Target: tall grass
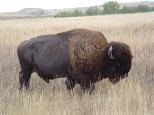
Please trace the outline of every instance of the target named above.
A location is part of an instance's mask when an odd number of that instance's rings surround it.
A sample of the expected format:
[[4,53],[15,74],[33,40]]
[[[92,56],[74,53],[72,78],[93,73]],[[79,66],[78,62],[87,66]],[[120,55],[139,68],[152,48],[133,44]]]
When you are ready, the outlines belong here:
[[[66,18],[53,19],[55,18],[37,19],[30,19],[10,20],[0,21],[0,114],[3,115],[153,115],[154,113],[154,13],[137,13],[139,14],[117,15],[98,16],[92,17]],[[18,91],[18,73],[20,70],[19,63],[17,58],[16,49],[19,44],[23,41],[32,37],[44,34],[52,34],[72,29],[73,28],[85,28],[100,31],[105,35],[109,42],[112,41],[121,41],[127,43],[131,48],[134,57],[133,60],[133,65],[128,78],[121,80],[118,84],[114,85],[112,84],[106,79],[96,83],[96,88],[92,95],[90,95],[83,93],[78,85],[73,92],[69,93],[65,88],[64,79],[59,79],[51,81],[48,85],[35,74],[33,74],[31,79],[30,88],[28,91],[23,91],[22,93]]]

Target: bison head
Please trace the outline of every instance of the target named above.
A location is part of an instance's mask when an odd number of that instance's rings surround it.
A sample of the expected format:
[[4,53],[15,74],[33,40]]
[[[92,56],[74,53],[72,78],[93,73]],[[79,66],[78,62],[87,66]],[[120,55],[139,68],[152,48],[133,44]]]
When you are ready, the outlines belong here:
[[129,46],[124,43],[116,42],[112,42],[108,44],[105,48],[103,54],[103,58],[102,62],[103,68],[102,67],[103,73],[106,77],[107,76],[112,83],[116,83],[116,82],[120,81],[120,79],[127,77],[127,76],[132,64],[132,56]]

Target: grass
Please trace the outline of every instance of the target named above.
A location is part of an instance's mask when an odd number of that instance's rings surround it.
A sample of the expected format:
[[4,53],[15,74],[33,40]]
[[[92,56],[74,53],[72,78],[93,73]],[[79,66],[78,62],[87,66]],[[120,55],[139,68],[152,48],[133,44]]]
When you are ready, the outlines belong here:
[[[98,16],[90,17],[68,18],[62,18],[56,19],[52,18],[38,19],[28,19],[10,20],[6,20],[0,21],[0,115],[153,115],[154,113],[154,13],[137,13],[139,14],[116,15]],[[59,79],[51,81],[48,85],[35,74],[32,75],[30,87],[29,91],[23,91],[22,93],[18,91],[18,73],[20,69],[16,51],[17,46],[23,41],[32,37],[44,34],[51,34],[60,32],[72,29],[73,28],[85,28],[100,31],[105,35],[108,41],[121,41],[127,43],[131,48],[134,57],[133,60],[133,65],[128,78],[121,80],[118,84],[114,85],[112,84],[106,79],[96,83],[96,88],[92,95],[84,94],[78,85],[73,92],[69,93],[65,88],[64,79]]]

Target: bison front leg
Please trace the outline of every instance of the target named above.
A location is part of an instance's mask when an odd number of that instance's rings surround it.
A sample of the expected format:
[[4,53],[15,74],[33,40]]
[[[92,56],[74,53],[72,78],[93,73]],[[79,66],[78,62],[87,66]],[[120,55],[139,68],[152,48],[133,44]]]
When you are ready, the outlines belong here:
[[91,94],[95,88],[94,83],[82,83],[84,84],[80,84],[81,88],[83,91]]
[[65,82],[66,88],[70,91],[74,89],[72,88],[74,88],[76,83],[73,79],[67,78]]
[[87,92],[91,94],[95,88],[94,84],[91,80],[89,75],[84,75],[79,77],[83,78],[81,79],[79,85],[80,83],[81,89],[85,92]]

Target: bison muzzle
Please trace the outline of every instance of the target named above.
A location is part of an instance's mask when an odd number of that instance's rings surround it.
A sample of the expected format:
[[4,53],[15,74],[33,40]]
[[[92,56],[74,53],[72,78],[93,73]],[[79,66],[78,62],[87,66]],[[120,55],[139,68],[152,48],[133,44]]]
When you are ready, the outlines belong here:
[[32,73],[35,72],[44,80],[49,84],[49,80],[55,79],[61,77],[66,77],[67,78],[65,82],[66,86],[68,90],[72,90],[77,82],[81,87],[84,91],[88,91],[92,92],[94,88],[94,83],[103,79],[107,78],[113,83],[117,83],[121,79],[127,77],[131,67],[132,63],[132,55],[129,46],[124,43],[114,42],[108,43],[104,36],[101,32],[93,31],[85,29],[75,29],[57,34],[47,35],[42,35],[23,42],[19,45],[17,51],[21,69],[19,73],[20,89],[24,86],[29,89],[29,84],[30,78]]

